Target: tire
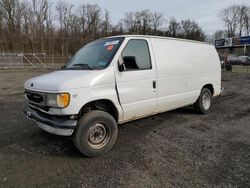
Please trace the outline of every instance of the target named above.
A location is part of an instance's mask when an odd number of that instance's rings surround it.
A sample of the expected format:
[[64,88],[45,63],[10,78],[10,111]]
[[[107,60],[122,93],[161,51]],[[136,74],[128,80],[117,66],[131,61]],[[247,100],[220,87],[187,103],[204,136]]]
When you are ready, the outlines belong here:
[[79,151],[86,156],[91,157],[99,156],[109,151],[113,146],[116,140],[118,132],[118,128],[115,120],[109,113],[102,111],[96,110],[88,113],[81,117],[74,132],[73,138],[74,144]]
[[203,88],[198,99],[197,100],[194,104],[194,107],[197,113],[201,114],[205,114],[209,112],[211,107],[213,98],[210,90],[206,88]]

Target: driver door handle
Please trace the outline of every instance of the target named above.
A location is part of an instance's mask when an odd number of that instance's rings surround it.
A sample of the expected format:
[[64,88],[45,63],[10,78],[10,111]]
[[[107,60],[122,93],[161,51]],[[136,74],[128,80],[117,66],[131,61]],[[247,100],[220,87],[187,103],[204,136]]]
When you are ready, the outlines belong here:
[[156,81],[154,79],[153,84],[153,89],[156,89]]

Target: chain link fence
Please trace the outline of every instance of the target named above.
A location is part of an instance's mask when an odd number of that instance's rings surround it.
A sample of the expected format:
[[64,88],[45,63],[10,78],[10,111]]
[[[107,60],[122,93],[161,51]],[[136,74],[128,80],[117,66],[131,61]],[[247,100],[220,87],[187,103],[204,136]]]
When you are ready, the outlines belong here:
[[57,69],[59,68],[66,63],[69,59],[69,57],[64,56],[60,56],[48,55],[45,53],[6,53],[2,52],[1,54],[0,52],[0,69],[37,69],[41,68],[52,69]]

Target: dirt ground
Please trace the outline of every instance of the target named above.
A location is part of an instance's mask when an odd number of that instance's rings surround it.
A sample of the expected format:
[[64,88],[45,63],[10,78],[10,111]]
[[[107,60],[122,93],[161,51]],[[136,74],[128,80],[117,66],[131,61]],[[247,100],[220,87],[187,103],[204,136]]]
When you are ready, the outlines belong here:
[[0,187],[118,187],[237,187],[250,187],[250,74],[242,74],[227,72],[223,72],[223,86],[225,90],[222,96],[215,99],[211,113],[204,115],[198,115],[189,107],[176,110],[129,123],[119,126],[119,133],[117,141],[113,149],[103,156],[96,158],[85,158],[75,148],[70,137],[62,137],[51,135],[39,129],[33,122],[26,119],[22,111],[24,103],[23,84],[26,79],[44,73],[40,71],[9,72],[1,71],[0,77]]

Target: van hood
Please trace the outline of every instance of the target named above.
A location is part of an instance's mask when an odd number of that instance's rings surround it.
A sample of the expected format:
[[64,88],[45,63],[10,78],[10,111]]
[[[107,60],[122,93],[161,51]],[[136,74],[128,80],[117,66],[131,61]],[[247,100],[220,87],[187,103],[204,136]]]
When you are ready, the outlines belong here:
[[78,88],[94,86],[110,84],[114,83],[114,78],[113,69],[109,68],[108,68],[104,70],[61,70],[53,72],[32,78],[26,81],[24,85],[25,89],[45,92],[52,91],[52,92],[57,91],[65,91]]

